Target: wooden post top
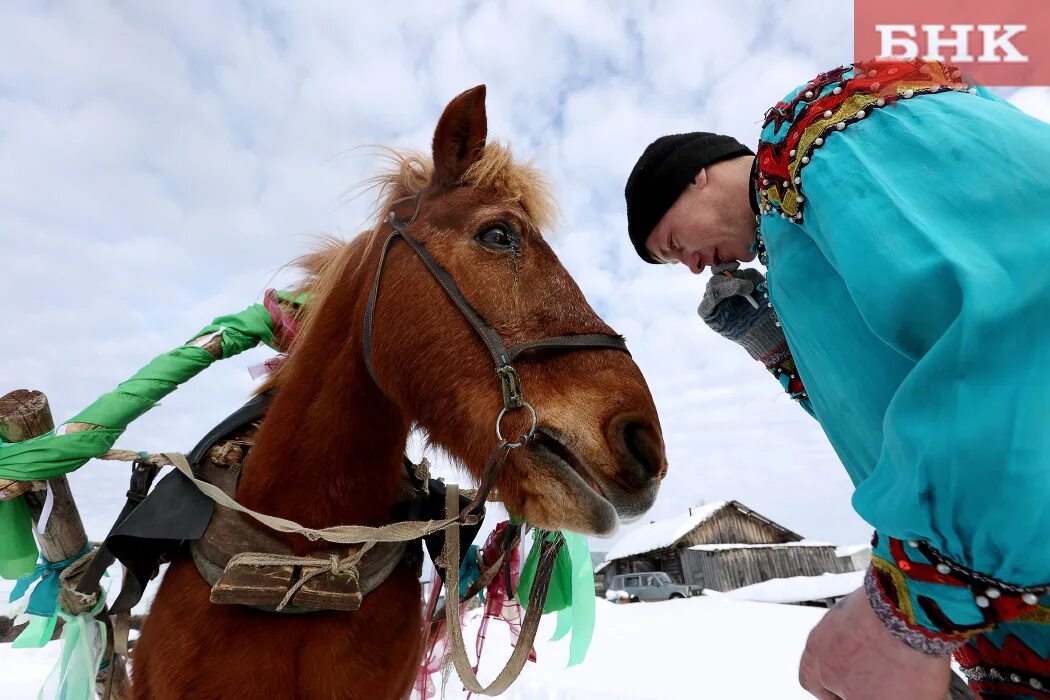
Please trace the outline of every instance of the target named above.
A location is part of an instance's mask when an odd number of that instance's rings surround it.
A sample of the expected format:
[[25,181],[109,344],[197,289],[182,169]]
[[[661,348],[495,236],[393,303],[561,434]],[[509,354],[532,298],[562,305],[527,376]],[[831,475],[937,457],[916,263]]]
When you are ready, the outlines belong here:
[[18,442],[45,434],[55,427],[54,422],[46,396],[42,392],[34,390],[17,389],[0,397],[0,438],[7,442]]

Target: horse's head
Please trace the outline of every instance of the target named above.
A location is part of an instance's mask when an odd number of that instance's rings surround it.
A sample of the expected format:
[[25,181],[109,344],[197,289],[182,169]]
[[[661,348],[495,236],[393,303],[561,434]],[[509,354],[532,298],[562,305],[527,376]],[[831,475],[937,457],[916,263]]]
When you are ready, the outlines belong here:
[[[432,165],[424,157],[398,156],[398,171],[383,180],[388,204],[403,221],[415,216],[408,229],[455,281],[467,301],[507,344],[571,334],[613,334],[594,311],[540,233],[553,217],[547,186],[532,166],[515,163],[504,145],[486,143],[485,87],[480,85],[454,98],[442,114],[434,133]],[[627,353],[612,349],[558,350],[524,353],[515,363],[525,398],[538,413],[538,429],[526,446],[512,451],[496,481],[497,492],[510,511],[541,527],[597,534],[612,533],[619,518],[637,518],[651,506],[666,468],[661,430],[653,401],[640,371]],[[374,377],[384,394],[429,433],[429,439],[463,462],[478,478],[496,441],[496,419],[504,405],[491,354],[436,280],[406,244],[391,246],[380,283],[371,334]],[[501,428],[510,439],[529,430],[530,416],[523,408],[506,415]]]

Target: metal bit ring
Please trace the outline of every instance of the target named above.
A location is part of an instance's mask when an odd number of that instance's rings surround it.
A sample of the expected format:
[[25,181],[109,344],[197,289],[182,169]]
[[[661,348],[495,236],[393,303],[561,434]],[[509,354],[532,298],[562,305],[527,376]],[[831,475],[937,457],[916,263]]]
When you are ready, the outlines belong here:
[[[527,434],[523,434],[518,442],[507,442],[507,445],[512,448],[521,447],[533,436],[537,428],[538,422],[537,413],[531,404],[526,401],[522,401],[522,406],[528,410],[531,416],[531,425]],[[497,418],[496,425],[496,433],[498,440],[504,443],[505,439],[502,433],[501,426],[502,418],[511,410],[505,407],[500,412]]]

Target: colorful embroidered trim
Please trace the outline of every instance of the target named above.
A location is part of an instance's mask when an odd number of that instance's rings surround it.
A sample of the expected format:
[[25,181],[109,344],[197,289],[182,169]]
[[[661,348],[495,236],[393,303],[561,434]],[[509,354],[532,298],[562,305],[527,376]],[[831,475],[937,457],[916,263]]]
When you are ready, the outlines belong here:
[[785,341],[772,352],[759,359],[764,365],[778,380],[783,388],[794,400],[801,401],[807,399],[808,395],[802,380],[798,373],[795,362]]
[[927,653],[947,653],[975,635],[1008,621],[1050,624],[1050,587],[1044,585],[1023,587],[1009,584],[968,569],[952,561],[925,542],[882,538],[877,533],[873,541],[872,564],[864,585],[874,609],[893,634],[911,646]]
[[803,212],[802,170],[828,135],[866,117],[871,111],[920,94],[967,90],[958,68],[939,62],[920,59],[875,59],[837,68],[821,74],[808,83],[787,102],[782,101],[766,112],[762,134],[771,129],[775,136],[787,125],[787,133],[782,137],[774,136],[775,140],[759,140],[755,185],[761,213],[779,212],[784,217],[800,223]]
[[926,654],[937,656],[948,656],[965,643],[966,637],[954,639],[949,636],[936,634],[916,624],[914,618],[910,618],[902,613],[901,608],[908,606],[904,598],[894,598],[895,588],[886,585],[874,563],[864,578],[864,588],[870,603],[877,616],[892,635],[911,647]]
[[985,698],[1002,697],[1010,698],[1027,697],[1050,700],[1050,659],[1039,654],[1015,635],[1006,636],[1001,646],[997,646],[983,635],[978,635],[956,651],[955,657],[972,688]]

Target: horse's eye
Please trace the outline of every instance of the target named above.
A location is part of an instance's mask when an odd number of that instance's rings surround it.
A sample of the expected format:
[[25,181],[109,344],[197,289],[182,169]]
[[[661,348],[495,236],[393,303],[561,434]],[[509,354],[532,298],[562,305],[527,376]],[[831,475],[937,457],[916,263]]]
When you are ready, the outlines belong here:
[[510,232],[504,226],[499,225],[488,228],[480,232],[477,237],[480,243],[486,247],[495,250],[504,250],[512,248],[514,244],[514,240]]

